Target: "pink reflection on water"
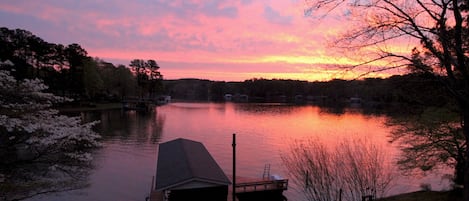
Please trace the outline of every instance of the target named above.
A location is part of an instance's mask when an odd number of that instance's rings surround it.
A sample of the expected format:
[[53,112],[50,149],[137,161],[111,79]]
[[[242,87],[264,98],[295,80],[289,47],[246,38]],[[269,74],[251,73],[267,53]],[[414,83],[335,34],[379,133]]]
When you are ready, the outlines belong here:
[[[289,151],[289,146],[294,140],[318,139],[332,148],[344,139],[353,140],[364,139],[387,150],[390,165],[394,164],[392,160],[399,153],[397,148],[387,143],[387,136],[390,130],[383,125],[388,117],[380,115],[366,115],[357,110],[326,109],[308,105],[300,106],[277,104],[186,103],[173,103],[157,108],[155,112],[141,115],[135,112],[124,112],[117,110],[84,113],[82,117],[88,120],[102,120],[99,126],[103,136],[103,148],[96,151],[94,155],[96,167],[90,174],[90,187],[75,191],[62,193],[57,196],[52,195],[31,199],[52,201],[67,200],[75,201],[82,200],[143,200],[150,190],[152,178],[155,175],[158,143],[178,138],[186,138],[202,142],[228,176],[232,171],[232,134],[237,133],[237,175],[245,177],[262,177],[265,164],[271,164],[271,174],[277,174],[284,177],[289,177],[280,156]],[[432,185],[432,189],[437,190],[448,187],[447,182],[441,182],[441,176],[433,173],[426,177],[399,177],[389,194],[394,194],[420,190],[420,184],[428,183]],[[290,182],[289,189],[285,194],[289,200],[304,200],[301,195],[296,189],[303,188]]]
[[[245,177],[262,177],[265,164],[271,164],[271,174],[277,174],[284,177],[288,175],[280,156],[289,151],[289,146],[294,140],[318,139],[332,148],[344,139],[353,140],[364,139],[387,150],[391,165],[395,163],[391,160],[399,153],[398,149],[387,142],[388,129],[384,125],[388,117],[380,115],[366,115],[357,110],[330,109],[307,105],[303,106],[297,106],[278,104],[185,103],[174,103],[156,108],[155,112],[141,115],[135,112],[105,111],[84,113],[82,117],[89,120],[101,120],[100,129],[102,133],[104,146],[94,155],[96,168],[90,175],[90,188],[70,192],[66,192],[57,196],[47,196],[33,200],[57,201],[62,200],[140,200],[146,196],[151,186],[152,176],[155,176],[158,143],[178,138],[186,138],[202,142],[228,176],[232,171],[232,134],[237,133],[237,175]],[[447,187],[447,182],[441,182],[441,177],[433,173],[426,177],[399,177],[389,194],[394,194],[420,190],[420,184],[427,183],[432,184],[432,189],[437,190]],[[300,194],[294,189],[302,188],[290,182],[289,189],[285,194],[289,200],[304,200]]]
[[[174,103],[157,109],[159,114],[165,114],[166,124],[163,130],[162,142],[182,137],[202,142],[227,174],[232,174],[232,153],[231,140],[233,132],[237,134],[237,175],[251,177],[262,177],[264,164],[271,164],[271,173],[279,174],[286,177],[285,168],[280,157],[283,153],[288,152],[290,144],[295,140],[318,139],[332,148],[345,139],[352,140],[363,139],[385,149],[389,159],[386,163],[394,164],[394,160],[399,153],[398,149],[393,145],[389,144],[387,136],[390,130],[384,126],[387,117],[379,115],[365,115],[359,112],[350,110],[331,112],[315,106],[296,106],[277,104],[244,104],[188,103]],[[414,180],[408,178],[396,180],[396,190],[391,189],[390,194],[420,190],[419,185],[423,182],[418,178]],[[426,183],[435,183],[433,180]]]

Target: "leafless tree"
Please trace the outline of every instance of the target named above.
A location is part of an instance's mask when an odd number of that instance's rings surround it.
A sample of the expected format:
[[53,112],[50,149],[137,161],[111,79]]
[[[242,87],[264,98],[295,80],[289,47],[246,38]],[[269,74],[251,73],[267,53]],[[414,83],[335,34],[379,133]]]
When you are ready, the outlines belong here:
[[363,196],[382,197],[389,188],[394,176],[394,172],[390,164],[390,158],[386,158],[386,152],[382,148],[363,140],[344,140],[335,147],[329,147],[315,138],[303,141],[296,141],[291,144],[289,152],[282,154],[282,159],[289,173],[289,177],[293,183],[302,188],[301,190],[308,200],[323,201],[350,200],[350,201],[361,200]]
[[[453,97],[458,106],[461,119],[460,123],[466,145],[469,141],[469,87],[469,1],[464,0],[325,0],[306,0],[307,10],[312,17],[319,17],[323,19],[329,14],[341,11],[343,20],[349,20],[349,24],[353,24],[350,29],[344,29],[344,34],[340,35],[334,43],[335,47],[345,48],[349,50],[360,50],[367,55],[361,58],[361,62],[347,68],[351,70],[361,67],[367,67],[365,74],[399,68],[405,68],[415,72],[431,75],[440,82]],[[469,200],[469,150],[466,146],[464,173],[464,199]],[[391,48],[397,42],[401,43],[406,42],[413,48],[410,52],[401,52]],[[354,54],[361,51],[353,51]]]

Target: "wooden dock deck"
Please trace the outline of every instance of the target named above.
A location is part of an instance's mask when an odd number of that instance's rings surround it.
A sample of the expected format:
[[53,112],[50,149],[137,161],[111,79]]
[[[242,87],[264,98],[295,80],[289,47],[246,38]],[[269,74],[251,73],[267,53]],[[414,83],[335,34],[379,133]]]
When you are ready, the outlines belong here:
[[[235,189],[237,197],[239,195],[260,192],[264,192],[268,193],[269,191],[282,192],[288,189],[288,179],[274,180],[270,179],[256,178],[236,177],[236,185]],[[150,194],[149,201],[164,201],[164,197],[163,192],[158,192],[153,190]],[[228,197],[227,201],[232,201],[232,184],[228,188]],[[234,201],[239,201],[238,198]]]
[[243,193],[255,192],[260,191],[281,190],[281,191],[289,189],[288,188],[288,181],[287,179],[279,180],[266,180],[262,180],[245,182],[241,182],[237,183],[235,188],[236,194]]

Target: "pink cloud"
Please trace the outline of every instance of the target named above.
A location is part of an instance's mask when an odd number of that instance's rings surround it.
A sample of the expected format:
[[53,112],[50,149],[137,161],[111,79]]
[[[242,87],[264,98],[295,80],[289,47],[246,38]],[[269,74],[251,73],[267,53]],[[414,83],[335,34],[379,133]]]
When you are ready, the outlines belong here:
[[[347,27],[339,18],[326,18],[314,21],[304,16],[304,2],[293,3],[289,1],[204,1],[200,0],[148,1],[129,2],[125,0],[84,0],[71,2],[55,0],[43,1],[16,1],[0,3],[0,14],[8,15],[27,16],[40,20],[44,27],[54,27],[52,30],[35,25],[28,25],[22,28],[44,37],[51,42],[62,43],[78,43],[88,50],[90,55],[113,61],[129,61],[134,58],[155,59],[164,63],[178,64],[167,70],[162,65],[162,70],[173,78],[190,76],[192,72],[205,72],[197,75],[210,76],[219,80],[225,76],[227,80],[234,79],[240,80],[262,75],[277,76],[281,75],[307,79],[320,78],[315,74],[330,73],[321,67],[337,64],[349,64],[353,62],[344,58],[327,46],[329,40]],[[235,76],[223,72],[234,72]],[[192,70],[184,73],[188,69]]]

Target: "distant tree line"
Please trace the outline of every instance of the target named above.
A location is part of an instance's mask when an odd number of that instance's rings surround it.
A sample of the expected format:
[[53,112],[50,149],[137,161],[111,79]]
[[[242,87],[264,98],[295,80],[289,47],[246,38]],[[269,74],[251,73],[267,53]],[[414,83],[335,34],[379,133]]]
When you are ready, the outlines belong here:
[[45,41],[28,31],[20,29],[10,29],[3,27],[0,30],[0,62],[10,61],[15,65],[4,65],[5,70],[9,70],[16,79],[27,79],[38,78],[44,81],[45,84],[49,86],[49,92],[60,95],[70,97],[77,101],[119,100],[123,97],[128,96],[146,96],[156,94],[161,88],[161,83],[162,75],[158,72],[159,67],[155,60],[150,60],[146,61],[139,59],[132,60],[129,67],[122,65],[115,66],[111,63],[102,60],[98,58],[93,58],[88,55],[87,51],[78,44],[73,43],[68,45],[56,44]]
[[311,82],[295,80],[267,79],[252,79],[241,82],[226,82],[192,79],[168,80],[163,81],[166,94],[171,95],[173,99],[177,99],[197,101],[224,101],[225,94],[237,95],[248,95],[248,102],[271,102],[304,103],[310,102],[325,106],[345,106],[351,98],[359,98],[364,107],[369,107],[381,109],[392,108],[396,108],[418,110],[427,107],[441,107],[451,102],[443,88],[433,79],[422,74],[397,75],[386,78],[368,78],[360,80],[344,80],[336,79],[325,82]]

